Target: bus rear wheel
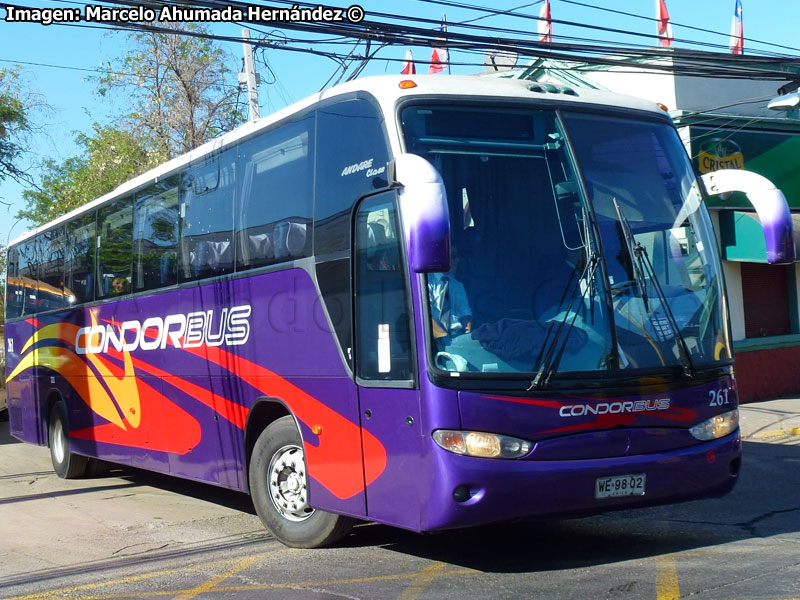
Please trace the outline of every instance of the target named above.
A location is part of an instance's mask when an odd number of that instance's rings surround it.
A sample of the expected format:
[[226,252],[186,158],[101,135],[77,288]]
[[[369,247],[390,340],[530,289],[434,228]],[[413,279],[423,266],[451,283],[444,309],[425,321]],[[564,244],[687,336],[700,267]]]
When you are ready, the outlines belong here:
[[70,451],[69,432],[64,402],[59,401],[51,409],[49,420],[48,438],[52,463],[56,473],[60,478],[67,479],[78,478],[85,474],[88,463],[88,458],[80,455],[74,454]]
[[249,469],[249,487],[254,506],[262,522],[274,537],[287,546],[298,548],[314,548],[332,544],[347,535],[353,527],[353,519],[315,509],[308,505],[308,482],[302,440],[292,417],[286,416],[275,421],[262,432],[256,442],[251,457]]

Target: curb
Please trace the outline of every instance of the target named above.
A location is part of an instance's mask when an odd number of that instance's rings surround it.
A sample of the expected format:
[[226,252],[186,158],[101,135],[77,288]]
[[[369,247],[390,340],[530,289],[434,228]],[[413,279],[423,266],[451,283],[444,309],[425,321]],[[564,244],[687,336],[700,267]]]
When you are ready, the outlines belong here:
[[800,427],[793,427],[790,429],[775,429],[763,431],[750,435],[745,439],[771,439],[794,436],[800,436]]

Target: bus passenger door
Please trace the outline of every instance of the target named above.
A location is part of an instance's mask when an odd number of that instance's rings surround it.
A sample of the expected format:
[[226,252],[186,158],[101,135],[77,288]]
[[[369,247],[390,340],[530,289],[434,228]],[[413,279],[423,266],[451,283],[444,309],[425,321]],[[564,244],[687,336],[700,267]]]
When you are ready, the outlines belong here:
[[355,370],[358,385],[366,484],[367,514],[370,518],[401,527],[419,530],[421,492],[418,488],[421,445],[419,421],[419,391],[415,383],[409,279],[403,255],[395,191],[388,191],[366,198],[360,204],[356,215],[354,236]]

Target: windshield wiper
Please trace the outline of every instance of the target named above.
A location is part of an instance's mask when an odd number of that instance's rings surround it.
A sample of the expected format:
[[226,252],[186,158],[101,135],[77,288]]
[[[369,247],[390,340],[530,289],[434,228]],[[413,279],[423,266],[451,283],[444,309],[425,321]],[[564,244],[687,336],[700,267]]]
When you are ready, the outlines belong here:
[[[569,336],[578,314],[578,308],[585,298],[588,291],[593,289],[594,275],[600,259],[596,253],[590,252],[585,266],[580,276],[573,282],[574,270],[559,304],[560,309],[568,293],[570,297],[567,305],[564,310],[564,315],[556,327],[552,321],[549,327],[536,362],[539,366],[538,370],[527,391],[533,390],[548,384],[551,377],[557,370],[565,350]],[[583,290],[580,295],[580,300],[570,321],[570,312],[581,287],[580,283],[587,280],[590,282]]]
[[642,299],[645,311],[650,312],[645,280],[642,255],[641,254],[642,247],[635,239],[627,219],[623,213],[616,197],[611,198],[618,216],[618,222],[624,238],[626,248],[631,264],[631,270],[634,277]]
[[[582,207],[583,240],[585,248],[590,248],[591,240],[591,234],[589,218],[589,213],[585,207]],[[594,313],[595,311],[594,302],[597,292],[594,277],[592,276],[585,282],[589,289],[590,313],[590,324],[594,326]],[[594,252],[590,252],[592,257],[597,258]]]
[[640,246],[640,254],[644,259],[644,264],[648,270],[650,279],[653,283],[657,294],[675,336],[678,349],[681,356],[685,375],[692,376],[694,372],[694,367],[688,347],[679,327],[661,286],[645,248]]
[[646,292],[646,274],[652,283],[674,336],[685,375],[690,376],[695,372],[688,347],[661,286],[646,249],[634,238],[630,225],[621,208],[616,197],[612,198],[625,239],[626,245],[638,286],[641,292],[645,311],[650,312]]

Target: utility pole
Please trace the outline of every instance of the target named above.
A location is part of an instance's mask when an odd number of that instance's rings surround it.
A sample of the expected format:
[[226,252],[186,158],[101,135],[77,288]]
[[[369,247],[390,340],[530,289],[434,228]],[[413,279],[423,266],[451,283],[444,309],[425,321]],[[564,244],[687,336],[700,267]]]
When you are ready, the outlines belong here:
[[251,121],[260,118],[260,112],[257,86],[260,81],[260,77],[254,72],[254,62],[251,43],[250,45],[250,34],[248,29],[242,29],[243,43],[244,65],[245,72],[239,74],[239,82],[247,85],[249,101],[249,113]]

